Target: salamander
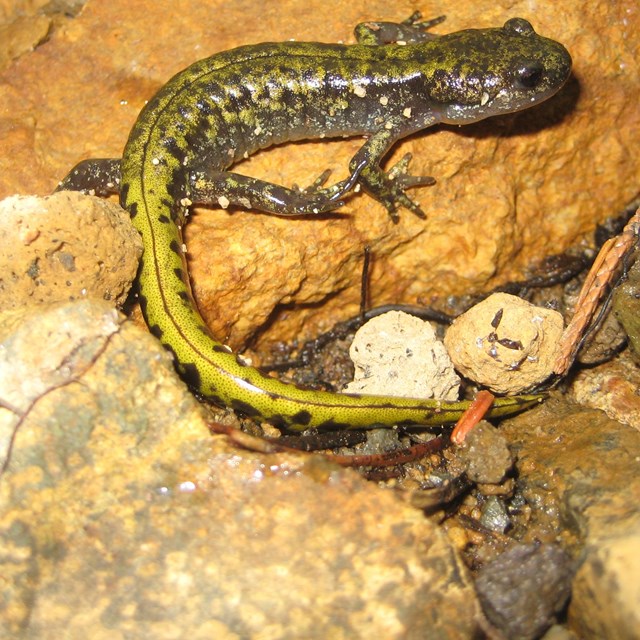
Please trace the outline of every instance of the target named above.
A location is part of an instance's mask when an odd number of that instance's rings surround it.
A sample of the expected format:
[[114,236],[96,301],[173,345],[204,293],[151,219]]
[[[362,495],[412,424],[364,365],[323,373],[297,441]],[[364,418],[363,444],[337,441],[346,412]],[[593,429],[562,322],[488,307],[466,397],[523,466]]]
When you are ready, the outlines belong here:
[[[139,302],[150,331],[174,355],[176,369],[192,389],[207,400],[286,429],[349,428],[406,424],[434,425],[455,422],[469,403],[343,394],[304,389],[275,379],[248,365],[213,336],[197,310],[188,275],[182,232],[190,206],[195,203],[225,207],[232,205],[282,216],[314,215],[339,208],[356,184],[382,204],[397,224],[401,207],[424,219],[424,212],[405,190],[435,182],[429,177],[408,174],[409,155],[386,172],[379,164],[397,140],[440,123],[460,125],[527,108],[553,96],[567,81],[573,61],[563,45],[537,34],[527,20],[513,17],[500,28],[470,29],[435,37],[426,30],[442,19],[420,22],[418,13],[402,23],[368,22],[355,27],[356,45],[290,41],[242,46],[196,62],[170,79],[139,113],[120,159],[84,160],[73,169],[57,188],[120,194],[120,204],[128,211],[144,242],[139,274]],[[350,161],[348,178],[326,187],[326,173],[307,189],[288,188],[229,171],[233,164],[258,150],[287,141],[364,135],[367,139]],[[494,417],[511,414],[538,402],[538,395],[498,398],[488,415]]]

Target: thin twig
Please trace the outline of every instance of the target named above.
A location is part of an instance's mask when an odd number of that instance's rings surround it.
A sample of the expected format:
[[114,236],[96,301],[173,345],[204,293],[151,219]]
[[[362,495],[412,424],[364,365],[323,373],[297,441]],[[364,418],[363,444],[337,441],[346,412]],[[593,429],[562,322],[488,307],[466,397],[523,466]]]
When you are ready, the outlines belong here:
[[480,390],[477,394],[461,417],[460,417],[453,430],[450,438],[453,443],[459,445],[463,443],[468,434],[484,417],[495,400],[495,396],[490,392],[486,390]]
[[[312,454],[321,456],[329,461],[345,467],[364,466],[377,468],[397,465],[418,460],[430,454],[441,450],[445,445],[443,438],[439,436],[426,442],[415,444],[406,448],[375,454],[351,454],[347,455],[316,453]],[[276,439],[270,439],[253,436],[231,426],[209,421],[208,426],[212,432],[226,435],[234,444],[250,451],[269,454],[276,453],[303,453],[294,447],[280,445]]]

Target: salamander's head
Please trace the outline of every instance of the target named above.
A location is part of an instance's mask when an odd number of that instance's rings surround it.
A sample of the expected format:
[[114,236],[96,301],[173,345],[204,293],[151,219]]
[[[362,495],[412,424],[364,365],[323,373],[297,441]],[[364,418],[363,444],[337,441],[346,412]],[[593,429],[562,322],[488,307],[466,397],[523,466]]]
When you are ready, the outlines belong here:
[[431,42],[437,43],[437,53],[426,66],[430,98],[441,121],[446,123],[461,124],[480,120],[490,116],[518,111],[543,101],[553,95],[563,86],[570,74],[572,62],[570,55],[563,45],[550,39],[539,36],[527,20],[514,18],[507,21],[502,28],[462,31],[443,36]]

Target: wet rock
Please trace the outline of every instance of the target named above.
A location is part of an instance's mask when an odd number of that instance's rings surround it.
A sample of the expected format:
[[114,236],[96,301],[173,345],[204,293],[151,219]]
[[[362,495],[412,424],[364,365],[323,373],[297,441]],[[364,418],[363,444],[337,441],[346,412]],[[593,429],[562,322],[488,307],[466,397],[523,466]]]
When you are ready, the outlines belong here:
[[585,369],[577,372],[570,388],[571,396],[578,402],[586,406],[603,410],[610,418],[633,427],[640,432],[640,398],[638,394],[640,387],[640,368],[633,357],[630,348],[626,350],[611,361],[592,369]]
[[476,581],[477,592],[487,618],[510,640],[532,640],[539,637],[553,624],[569,598],[573,573],[573,564],[567,553],[557,546],[529,544],[513,547],[488,564],[479,571]]
[[478,633],[479,606],[464,568],[445,536],[421,512],[355,474],[310,456],[256,454],[233,447],[224,437],[210,435],[206,414],[175,375],[170,358],[153,337],[124,320],[105,304],[85,301],[39,309],[36,317],[3,323],[0,404],[6,465],[0,483],[0,636],[16,638],[149,638],[204,637],[337,638],[382,636],[386,638],[471,637]]
[[479,521],[482,526],[491,531],[505,533],[511,523],[507,510],[502,500],[496,496],[489,496],[482,507]]
[[500,431],[485,421],[480,421],[468,435],[463,445],[457,448],[459,459],[468,478],[474,482],[490,484],[499,484],[513,467],[514,459],[507,445],[507,441]]
[[636,359],[636,361],[640,361],[640,260],[636,260],[632,267],[630,268],[624,281],[616,288],[613,298],[613,307],[614,313],[618,320],[623,326]]
[[579,563],[569,609],[570,626],[580,638],[635,638],[640,624],[637,595],[640,588],[637,553],[640,530],[640,513],[637,499],[640,494],[640,437],[636,430],[608,418],[604,413],[552,398],[526,416],[527,428],[521,428],[523,417],[506,421],[501,429],[518,456],[518,489],[527,501],[527,529],[522,538],[523,542],[541,541],[561,544]]

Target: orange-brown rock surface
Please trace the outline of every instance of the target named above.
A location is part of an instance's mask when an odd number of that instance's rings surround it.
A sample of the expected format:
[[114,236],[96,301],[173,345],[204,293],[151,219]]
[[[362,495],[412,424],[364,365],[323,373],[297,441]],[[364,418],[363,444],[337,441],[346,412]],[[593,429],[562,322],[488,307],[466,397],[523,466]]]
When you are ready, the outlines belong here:
[[[375,257],[370,286],[373,303],[423,300],[485,288],[522,274],[532,262],[586,237],[599,221],[615,213],[637,193],[638,158],[629,152],[640,136],[640,116],[635,97],[638,93],[638,15],[631,0],[613,4],[543,4],[532,13],[527,2],[480,2],[463,8],[446,1],[420,7],[425,14],[447,13],[447,21],[436,30],[443,33],[464,28],[500,25],[514,15],[530,19],[538,32],[564,42],[574,57],[574,76],[560,95],[536,109],[462,128],[438,127],[397,145],[390,161],[409,151],[414,153],[413,172],[435,175],[439,183],[416,194],[430,217],[425,223],[404,211],[399,226],[392,225],[381,206],[363,194],[350,200],[340,216],[324,220],[284,220],[248,212],[198,211],[187,229],[192,274],[201,309],[215,331],[234,346],[240,346],[268,320],[272,320],[262,342],[308,336],[357,310],[362,247],[370,245]],[[248,10],[246,3],[222,2],[165,4],[89,2],[78,17],[53,31],[48,42],[8,66],[0,77],[0,132],[4,149],[0,157],[0,194],[46,194],[76,161],[91,156],[118,156],[140,108],[171,75],[198,58],[244,43],[293,38],[303,40],[352,41],[352,27],[361,20],[375,18],[402,19],[415,8],[410,4],[390,5],[380,1],[337,4],[300,2],[263,6],[257,15]],[[341,176],[360,139],[285,146],[258,154],[239,169],[286,184],[307,184],[328,166]]]

